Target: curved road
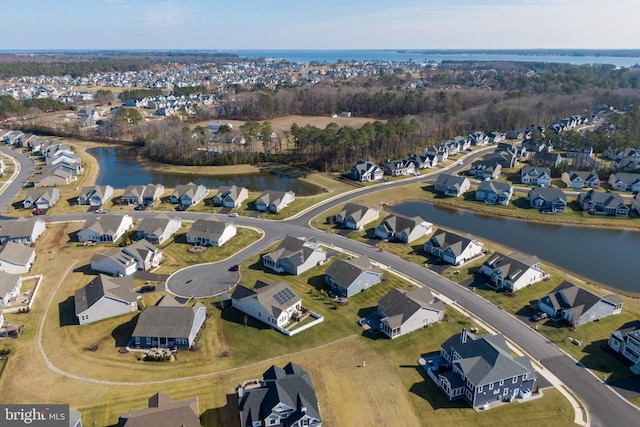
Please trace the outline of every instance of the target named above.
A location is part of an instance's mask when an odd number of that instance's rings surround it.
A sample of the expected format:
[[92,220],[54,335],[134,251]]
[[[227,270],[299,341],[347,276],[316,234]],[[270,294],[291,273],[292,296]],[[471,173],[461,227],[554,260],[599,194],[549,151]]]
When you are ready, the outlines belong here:
[[[402,186],[410,182],[433,179],[436,174],[423,176],[362,188],[330,199],[293,218],[283,221],[277,221],[240,217],[233,219],[238,225],[261,228],[265,233],[264,238],[248,248],[221,262],[201,267],[210,277],[213,270],[223,269],[227,271],[234,264],[239,264],[250,256],[261,251],[289,234],[316,238],[330,245],[346,248],[367,256],[424,284],[455,301],[470,312],[514,342],[562,381],[576,394],[586,406],[593,426],[635,426],[640,414],[640,410],[623,399],[551,342],[528,326],[468,289],[418,265],[386,252],[380,252],[368,245],[341,236],[312,229],[309,225],[310,220],[333,206],[345,203],[356,197],[385,189]],[[188,288],[194,296],[206,296],[211,294],[211,286],[197,280]],[[69,221],[86,219],[90,213],[47,217],[47,221]],[[180,216],[187,221],[205,217],[209,214],[181,212]],[[30,158],[15,156],[26,170],[29,166]],[[132,212],[133,217],[153,216],[153,212]],[[464,161],[468,162],[481,154],[483,150],[469,155]],[[1,199],[11,201],[15,195],[10,193]],[[463,166],[456,163],[450,172]]]

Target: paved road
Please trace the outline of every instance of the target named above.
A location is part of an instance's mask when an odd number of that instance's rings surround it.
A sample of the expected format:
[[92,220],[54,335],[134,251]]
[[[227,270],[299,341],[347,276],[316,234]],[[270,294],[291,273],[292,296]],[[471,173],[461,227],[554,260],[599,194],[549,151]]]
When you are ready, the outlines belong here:
[[[411,181],[432,180],[434,176],[421,176],[406,180],[387,183],[361,189],[351,193],[338,196],[292,219],[284,221],[272,221],[255,218],[238,217],[233,220],[239,225],[258,227],[265,231],[265,238],[224,261],[202,267],[201,273],[196,269],[187,296],[211,295],[211,278],[226,273],[231,265],[238,264],[289,234],[316,238],[320,241],[339,247],[343,247],[365,255],[426,285],[452,299],[486,323],[502,333],[548,369],[578,395],[587,408],[593,426],[635,426],[640,416],[640,410],[626,402],[552,343],[525,324],[477,295],[467,288],[459,285],[423,267],[386,252],[379,252],[370,246],[336,234],[331,234],[311,229],[308,224],[311,219],[332,206],[340,205],[358,196],[389,188],[399,187]],[[44,217],[49,221],[68,221],[85,219],[92,214],[76,214]],[[180,212],[182,219],[191,220],[207,217],[207,214]],[[31,160],[12,151],[27,171]],[[132,212],[132,217],[154,216],[154,212]],[[9,191],[1,199],[11,201],[19,189],[11,196]],[[477,152],[465,159],[465,163],[482,154]],[[448,170],[452,172],[464,166],[457,165]],[[224,282],[234,278],[223,278]],[[176,288],[180,293],[186,290]],[[26,180],[25,174],[21,179]]]
[[[16,179],[7,186],[2,194],[0,194],[0,213],[5,212],[17,194],[24,186],[33,173],[34,169],[34,163],[29,157],[19,151],[13,150],[6,146],[0,146],[0,151],[13,157],[20,163],[20,171]],[[7,217],[0,215],[0,219],[9,219]]]

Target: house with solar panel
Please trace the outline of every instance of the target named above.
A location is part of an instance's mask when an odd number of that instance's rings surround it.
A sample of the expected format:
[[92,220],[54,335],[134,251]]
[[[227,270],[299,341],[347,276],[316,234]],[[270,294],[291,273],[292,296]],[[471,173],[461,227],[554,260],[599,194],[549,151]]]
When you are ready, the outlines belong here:
[[319,411],[318,400],[309,374],[297,364],[290,362],[282,368],[274,365],[264,372],[262,380],[249,380],[239,384],[237,389],[240,419],[241,427],[271,426],[312,427],[321,427],[322,421]]
[[285,327],[293,320],[298,320],[306,313],[302,306],[302,299],[293,291],[289,285],[283,282],[278,282],[274,284],[268,284],[261,281],[257,281],[252,289],[241,285],[237,285],[231,297],[232,303],[232,307],[266,324],[272,328],[288,335],[290,334]]
[[327,253],[323,250],[315,239],[311,238],[307,239],[303,238],[298,238],[291,236],[286,236],[274,251],[268,253],[262,256],[263,266],[279,273],[287,273],[295,275],[301,274],[313,267],[324,263],[327,258]]
[[515,398],[526,398],[530,397],[536,381],[536,375],[528,356],[513,357],[502,334],[477,336],[464,330],[450,338],[442,345],[438,363],[427,364],[423,365],[429,376],[438,386],[450,401],[463,398],[474,408],[489,408],[488,404],[500,401],[509,401]]

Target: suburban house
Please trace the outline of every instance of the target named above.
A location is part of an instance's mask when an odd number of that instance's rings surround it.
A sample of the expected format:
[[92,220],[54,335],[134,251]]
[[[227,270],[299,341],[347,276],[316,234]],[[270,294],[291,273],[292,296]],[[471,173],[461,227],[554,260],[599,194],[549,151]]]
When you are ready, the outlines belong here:
[[137,228],[137,240],[145,239],[151,243],[157,245],[162,244],[177,232],[182,226],[181,218],[171,218],[165,214],[161,213],[153,217],[146,217],[141,220]]
[[487,135],[488,142],[494,143],[496,144],[501,142],[505,140],[505,136],[502,132],[492,131],[494,132],[489,132]]
[[610,333],[609,343],[609,347],[633,363],[631,370],[636,374],[640,374],[640,321],[636,320],[637,321],[628,322],[617,330]]
[[546,167],[525,166],[521,170],[521,184],[543,186],[549,187],[551,184],[551,173],[550,168]]
[[197,397],[172,402],[170,394],[162,393],[157,393],[148,399],[148,407],[123,413],[119,415],[118,427],[137,427],[160,426],[191,427],[201,427],[199,406]]
[[99,186],[101,185],[96,185],[94,186],[86,186],[81,188],[77,201],[79,205],[101,206],[113,196],[113,188],[108,185]]
[[613,160],[611,163],[611,169],[631,170],[629,171],[640,169],[640,150],[633,148],[626,148],[621,151],[616,151],[612,154],[612,150],[611,147],[608,151],[609,158]]
[[484,133],[485,132],[479,131],[473,131],[475,132],[468,133],[467,137],[471,144],[471,145],[476,146],[484,146],[488,144],[489,142],[489,136]]
[[22,284],[22,277],[18,274],[14,274],[4,271],[0,271],[0,308],[9,305],[11,301],[15,300],[20,293]]
[[411,162],[414,166],[414,170],[428,168],[437,166],[437,160],[436,156],[430,156],[426,154],[411,154],[408,159],[408,162]]
[[2,271],[13,274],[26,274],[30,269],[35,259],[36,255],[35,249],[29,245],[25,245],[11,241],[6,241],[4,245],[0,249],[0,271]]
[[632,173],[625,173],[622,172],[618,173],[612,173],[609,177],[608,182],[614,190],[621,191],[629,191],[635,194],[640,192],[640,174]]
[[238,208],[248,197],[248,189],[244,187],[239,187],[235,185],[225,186],[220,188],[217,194],[213,197],[213,201],[214,205],[229,208]]
[[206,197],[208,190],[202,185],[197,185],[192,182],[191,183],[176,186],[173,192],[170,196],[170,202],[174,204],[178,204],[184,207],[195,205]]
[[371,161],[358,161],[356,165],[352,167],[347,175],[350,179],[358,181],[378,181],[383,179],[384,172],[378,165]]
[[448,196],[458,197],[467,191],[470,187],[470,183],[467,178],[455,175],[447,174],[442,174],[438,176],[438,177],[436,182],[434,186],[435,191],[443,193]]
[[282,368],[273,365],[264,372],[262,380],[252,380],[246,381],[239,385],[237,389],[239,410],[241,427],[271,426],[284,427],[322,427],[322,421],[319,411],[318,400],[309,374],[297,364],[290,362]]
[[97,253],[92,256],[90,260],[91,269],[98,272],[108,274],[115,276],[128,276],[133,274],[139,269],[136,260],[130,255],[118,249],[113,249],[103,253]]
[[530,190],[527,197],[530,203],[530,207],[540,209],[542,212],[549,213],[563,212],[566,208],[567,205],[565,193],[561,190],[556,188],[542,187],[537,187]]
[[453,265],[458,266],[482,254],[483,243],[479,242],[470,234],[460,235],[439,229],[434,232],[430,239],[424,244],[424,251],[435,256],[443,261]]
[[395,176],[400,176],[413,175],[415,172],[415,164],[407,159],[397,159],[395,160],[388,160],[381,165],[384,175]]
[[263,266],[279,273],[285,272],[290,274],[297,275],[301,274],[313,267],[324,263],[327,258],[327,253],[323,250],[315,239],[298,238],[291,236],[286,236],[274,251],[268,253],[262,256]]
[[632,208],[634,209],[638,212],[640,212],[640,193],[638,193],[633,197]]
[[580,171],[570,171],[568,172],[564,172],[561,176],[562,181],[570,188],[578,190],[585,188],[600,188],[600,181],[598,176],[596,172]]
[[100,320],[117,316],[128,313],[137,311],[137,298],[132,277],[112,277],[101,274],[96,277],[84,287],[76,291],[74,296],[75,304],[75,312],[81,325],[85,325]]
[[237,284],[231,296],[232,307],[256,319],[281,332],[284,332],[286,326],[292,319],[296,319],[302,315],[302,299],[293,291],[289,285],[283,282],[278,282],[274,284],[268,284],[257,280],[253,289]]
[[5,170],[5,166],[4,159],[1,155],[0,158],[0,175],[4,174]]
[[126,188],[121,198],[121,203],[127,205],[150,205],[161,198],[165,191],[165,187],[160,184],[149,184],[147,185],[131,185]]
[[41,174],[34,175],[33,182],[35,188],[46,187],[52,187],[63,186],[71,183],[77,181],[77,178],[69,172],[63,170],[55,169],[48,172],[44,172]]
[[15,220],[6,220],[0,222],[0,244],[4,244],[8,241],[12,241],[20,244],[29,245],[35,242],[46,229],[46,224],[44,220],[40,219],[32,219],[20,218]]
[[421,328],[427,327],[433,323],[444,320],[445,306],[443,302],[433,296],[430,290],[426,286],[409,291],[401,290],[396,288],[392,289],[378,301],[377,314],[380,319],[380,330],[392,339],[409,333]]
[[152,347],[171,348],[176,347],[184,349],[188,349],[195,343],[197,335],[205,320],[205,306],[198,301],[192,307],[184,306],[171,297],[165,296],[157,305],[146,307],[140,314],[132,336],[132,344],[138,347]]
[[352,203],[347,203],[339,213],[335,217],[336,223],[343,227],[358,230],[362,230],[366,224],[367,224],[379,218],[379,210],[375,208],[370,208],[366,206]]
[[201,219],[194,221],[190,229],[186,234],[186,238],[188,243],[204,246],[220,247],[236,235],[236,224],[218,221],[213,214],[207,219]]
[[396,240],[405,243],[410,243],[419,238],[428,235],[432,230],[432,224],[424,220],[420,217],[415,217],[411,218],[397,215],[389,215],[375,228],[375,236],[391,241]]
[[538,301],[538,309],[543,312],[548,314],[553,320],[563,320],[574,326],[576,326],[613,315],[621,313],[623,303],[619,296],[612,294],[601,297],[596,295],[591,292],[568,281],[564,281],[548,294],[542,297]]
[[339,297],[350,297],[371,287],[382,281],[382,270],[370,262],[369,258],[365,256],[348,259],[338,259],[325,271],[325,284],[333,290]]
[[148,241],[143,239],[135,242],[122,248],[122,253],[131,257],[136,261],[137,270],[148,271],[152,270],[159,266],[163,256],[161,251]]
[[23,202],[23,208],[28,209],[34,208],[41,209],[48,209],[54,205],[59,199],[59,190],[56,188],[35,188],[28,191],[26,196]]
[[562,158],[560,154],[551,151],[547,151],[543,150],[543,151],[536,152],[529,162],[531,164],[543,167],[558,167],[562,162]]
[[619,195],[611,192],[597,192],[594,190],[589,190],[586,194],[581,192],[578,196],[577,201],[583,211],[587,211],[592,214],[612,216],[628,216],[630,208],[624,203],[624,199]]
[[263,192],[259,198],[255,202],[256,210],[264,212],[268,211],[273,213],[277,213],[286,207],[295,200],[295,193],[292,191],[274,191],[268,190]]
[[487,160],[480,160],[472,163],[471,167],[468,172],[469,175],[475,177],[479,179],[488,180],[494,179],[500,176],[502,171],[502,166],[500,162],[498,162],[496,158],[491,158]]
[[474,408],[482,407],[488,409],[488,404],[498,401],[520,397],[530,397],[536,380],[536,375],[528,356],[513,357],[503,335],[487,335],[477,336],[464,330],[450,338],[441,347],[440,358],[445,362],[441,365],[425,365],[430,378],[436,383],[449,400],[463,398]]
[[79,242],[115,242],[128,230],[133,226],[133,220],[131,216],[127,215],[114,215],[112,214],[86,220],[82,229],[77,234]]
[[490,278],[491,283],[498,289],[504,289],[513,292],[543,280],[548,275],[540,269],[540,260],[535,256],[528,256],[517,252],[506,255],[497,252],[488,257],[481,267],[480,272]]
[[495,204],[508,205],[513,194],[513,187],[507,183],[488,181],[483,181],[478,186],[475,194],[476,200],[483,201],[488,204],[495,205]]

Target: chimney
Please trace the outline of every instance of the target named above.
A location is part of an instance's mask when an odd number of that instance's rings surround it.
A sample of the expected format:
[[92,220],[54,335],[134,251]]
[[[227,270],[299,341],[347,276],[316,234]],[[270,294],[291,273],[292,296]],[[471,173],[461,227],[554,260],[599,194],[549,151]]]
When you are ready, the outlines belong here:
[[242,384],[243,383],[239,383],[238,387],[237,388],[237,393],[239,398],[242,398],[244,394],[244,390]]
[[461,334],[461,342],[462,344],[466,344],[467,338],[467,333],[466,328],[463,328]]

